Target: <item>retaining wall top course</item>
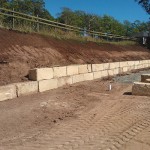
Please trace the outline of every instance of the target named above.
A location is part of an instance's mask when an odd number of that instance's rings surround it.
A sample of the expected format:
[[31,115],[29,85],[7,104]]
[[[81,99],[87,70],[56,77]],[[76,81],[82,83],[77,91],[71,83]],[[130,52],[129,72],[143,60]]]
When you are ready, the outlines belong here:
[[67,67],[65,66],[63,67],[53,67],[53,70],[54,78],[62,77],[67,76]]
[[35,81],[45,80],[52,79],[54,77],[53,70],[52,68],[38,68],[34,69],[31,69],[29,72],[29,79]]

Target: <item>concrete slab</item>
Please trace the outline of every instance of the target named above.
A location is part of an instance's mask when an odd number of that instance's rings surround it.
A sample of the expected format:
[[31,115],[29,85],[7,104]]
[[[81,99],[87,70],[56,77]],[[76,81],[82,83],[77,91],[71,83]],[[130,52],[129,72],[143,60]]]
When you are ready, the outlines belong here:
[[57,79],[58,81],[57,80],[58,86],[59,87],[61,87],[65,85],[69,85],[73,83],[71,75],[70,77],[62,77]]
[[78,75],[76,75],[72,76],[73,82],[74,83],[80,82],[84,81],[84,75],[82,74]]
[[52,89],[56,89],[58,86],[57,79],[52,79],[48,80],[43,80],[39,81],[39,92],[42,92],[47,91]]
[[81,74],[88,73],[89,72],[88,67],[88,65],[79,65],[79,74]]
[[51,68],[34,68],[36,69],[31,69],[29,72],[29,79],[35,81],[46,80],[54,78],[53,77],[53,69]]
[[132,87],[132,93],[133,95],[144,96],[150,96],[150,83],[136,82],[135,82]]
[[150,74],[142,74],[141,77],[141,82],[146,82],[147,79],[150,79]]
[[78,65],[73,65],[71,66],[67,66],[67,76],[75,75],[79,74],[79,69]]
[[88,73],[84,74],[84,81],[89,81],[94,79],[93,73]]
[[31,81],[29,82],[15,83],[17,91],[17,95],[18,97],[21,96],[27,95],[35,93],[39,92],[38,91],[38,82],[36,81]]
[[54,78],[57,78],[67,76],[67,67],[65,66],[63,67],[55,67],[53,68]]
[[0,101],[6,101],[4,100],[12,99],[17,97],[16,90],[16,86],[14,85],[8,85],[4,86],[0,86]]

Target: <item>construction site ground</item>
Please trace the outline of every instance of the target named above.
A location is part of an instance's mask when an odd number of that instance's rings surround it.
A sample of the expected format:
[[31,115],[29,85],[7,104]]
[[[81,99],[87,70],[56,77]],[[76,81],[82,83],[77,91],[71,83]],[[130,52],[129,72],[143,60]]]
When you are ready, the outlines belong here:
[[[79,83],[69,86],[64,86],[64,87],[42,93],[37,94],[6,101],[0,103],[0,150],[150,150],[150,97],[142,96],[136,96],[132,95],[132,83],[135,79],[139,80],[140,74],[145,73],[150,73],[150,69],[139,73],[129,74],[125,76],[121,76],[106,80],[97,80]],[[112,89],[113,90],[109,91],[109,85],[111,81]]]

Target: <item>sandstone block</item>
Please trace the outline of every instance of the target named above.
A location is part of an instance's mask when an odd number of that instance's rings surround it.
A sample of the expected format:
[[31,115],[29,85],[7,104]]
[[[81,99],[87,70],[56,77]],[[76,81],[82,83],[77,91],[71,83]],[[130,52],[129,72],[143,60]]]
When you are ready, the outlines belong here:
[[150,96],[150,83],[149,83],[135,82],[133,85],[132,89],[132,93],[133,95],[144,96]]
[[58,81],[57,80],[58,86],[59,87],[66,85],[69,85],[73,83],[72,81],[72,77],[71,76],[69,77],[62,77],[57,79]]
[[141,82],[145,82],[147,79],[150,79],[150,74],[142,74],[141,77]]
[[89,73],[92,72],[92,64],[88,64],[87,67],[88,67],[88,71]]
[[39,92],[38,91],[38,82],[36,81],[33,81],[29,82],[25,82],[19,83],[15,83],[17,91],[17,96],[19,97],[20,96],[27,95],[35,93]]
[[4,86],[0,86],[0,101],[6,101],[4,100],[12,99],[17,97],[16,90],[16,86],[14,85],[8,85]]
[[93,74],[94,73],[88,73],[84,74],[84,81],[94,80],[92,79],[94,79]]
[[67,67],[65,66],[63,67],[55,67],[53,68],[54,78],[57,78],[67,76]]
[[110,64],[108,63],[104,63],[103,65],[103,69],[106,70],[110,69]]
[[58,87],[57,80],[58,79],[51,79],[49,80],[43,80],[39,81],[39,92],[42,92],[47,91],[52,89],[56,89]]
[[89,72],[88,67],[88,65],[79,65],[79,74],[81,74],[88,73]]
[[72,76],[73,82],[74,83],[80,82],[84,81],[84,75],[82,74],[78,75],[76,75]]
[[92,71],[95,72],[104,70],[103,64],[92,64]]
[[112,69],[110,70],[108,70],[108,76],[113,76],[114,74],[114,70]]
[[126,61],[124,62],[120,62],[120,67],[122,68],[123,67],[127,67],[128,66],[128,62]]
[[108,71],[106,70],[102,71],[101,72],[101,77],[108,77]]
[[35,81],[46,80],[54,78],[53,77],[53,69],[51,68],[35,68],[37,69],[33,69],[29,71],[29,79]]
[[67,76],[75,75],[79,73],[79,69],[78,65],[73,65],[71,66],[67,66]]
[[102,78],[102,71],[98,71],[100,72],[95,72],[93,73],[94,77],[94,79],[98,79]]

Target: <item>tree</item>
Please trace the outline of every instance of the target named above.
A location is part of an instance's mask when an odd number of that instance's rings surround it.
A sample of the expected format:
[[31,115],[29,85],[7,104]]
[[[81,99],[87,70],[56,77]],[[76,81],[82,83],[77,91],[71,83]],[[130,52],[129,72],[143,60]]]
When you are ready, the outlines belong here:
[[136,1],[145,9],[148,14],[150,14],[150,0],[134,0]]
[[0,7],[7,8],[9,4],[9,2],[8,4],[9,0],[0,0]]

